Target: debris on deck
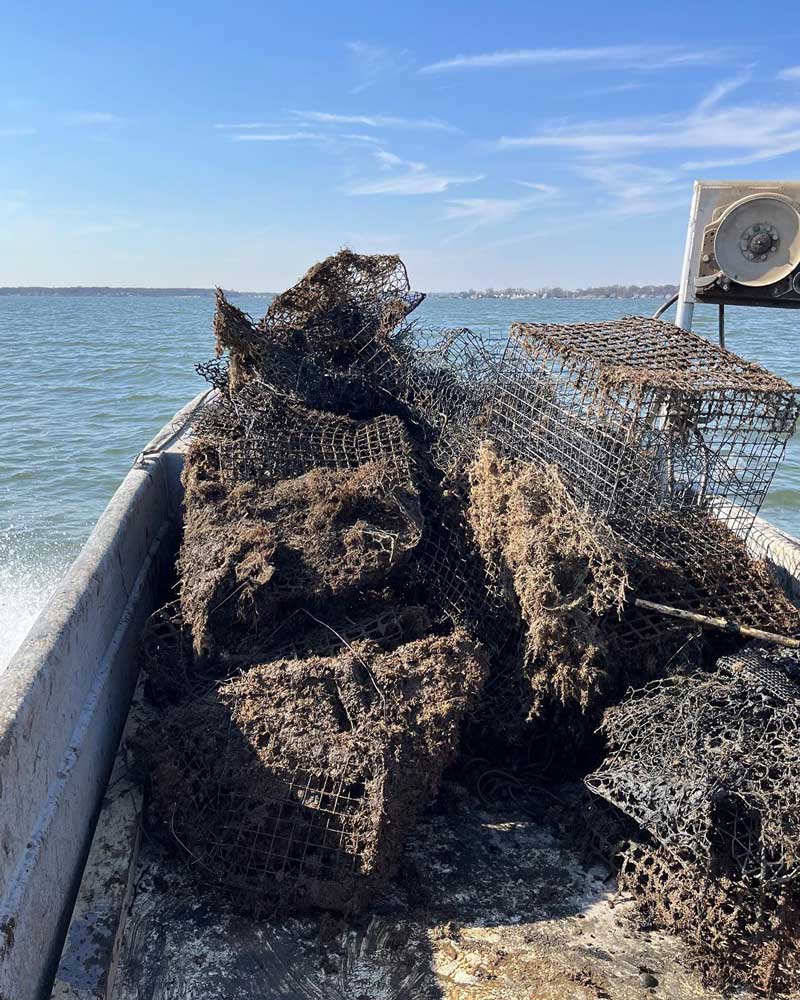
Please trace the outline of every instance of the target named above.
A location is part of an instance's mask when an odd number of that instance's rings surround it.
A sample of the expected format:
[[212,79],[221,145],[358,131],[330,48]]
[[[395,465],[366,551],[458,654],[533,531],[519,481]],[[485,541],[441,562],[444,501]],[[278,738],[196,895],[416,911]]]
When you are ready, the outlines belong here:
[[[636,598],[792,638],[800,635],[800,613],[784,595],[768,566],[749,557],[745,541],[798,416],[798,396],[784,380],[665,322],[636,319],[575,326],[515,324],[503,350],[469,330],[428,331],[411,316],[418,303],[400,258],[342,252],[314,266],[296,286],[276,298],[258,324],[217,293],[217,359],[197,367],[220,392],[199,418],[185,464],[184,536],[178,562],[178,597],[153,615],[144,635],[146,690],[159,714],[138,742],[150,780],[150,830],[185,858],[189,878],[236,909],[263,917],[318,908],[354,917],[383,893],[408,887],[404,846],[451,765],[478,795],[486,774],[504,773],[514,787],[552,803],[552,782],[585,777],[594,797],[572,799],[570,827],[593,827],[594,847],[613,865],[639,919],[683,935],[706,982],[724,988],[739,982],[766,993],[800,987],[799,815],[793,811],[800,684],[796,653],[744,649],[741,638],[635,604]],[[635,996],[608,986],[573,978],[570,996]],[[558,962],[551,954],[546,975],[519,980],[526,990],[543,989]],[[534,933],[525,939],[531,963],[548,940]],[[462,996],[506,996],[476,987]]]

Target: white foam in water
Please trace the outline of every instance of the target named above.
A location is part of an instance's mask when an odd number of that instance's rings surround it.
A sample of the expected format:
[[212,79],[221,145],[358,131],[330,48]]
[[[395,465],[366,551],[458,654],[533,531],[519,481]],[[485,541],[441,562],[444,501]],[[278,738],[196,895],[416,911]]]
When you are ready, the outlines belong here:
[[18,542],[0,536],[0,672],[7,665],[62,577],[67,563],[65,559],[55,557],[51,551],[38,557]]

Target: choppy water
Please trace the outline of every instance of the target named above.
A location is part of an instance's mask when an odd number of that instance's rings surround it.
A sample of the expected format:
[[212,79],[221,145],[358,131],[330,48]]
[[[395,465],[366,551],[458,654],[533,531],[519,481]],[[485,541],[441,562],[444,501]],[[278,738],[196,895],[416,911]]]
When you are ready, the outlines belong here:
[[[212,297],[0,297],[0,438],[3,444],[0,454],[0,665],[7,661],[74,556],[139,451],[160,427],[204,385],[192,366],[213,354]],[[425,301],[416,315],[436,326],[467,326],[502,337],[512,320],[576,322],[589,319],[609,319],[633,312],[651,315],[659,303],[651,300],[469,300],[438,298]],[[743,309],[727,311],[728,346],[800,385],[800,342],[797,313]],[[800,444],[794,439],[764,509],[765,516],[792,533],[800,534]],[[696,316],[696,331],[716,338],[716,311],[707,307]],[[257,317],[264,313],[269,300],[266,296],[239,296],[236,303]]]

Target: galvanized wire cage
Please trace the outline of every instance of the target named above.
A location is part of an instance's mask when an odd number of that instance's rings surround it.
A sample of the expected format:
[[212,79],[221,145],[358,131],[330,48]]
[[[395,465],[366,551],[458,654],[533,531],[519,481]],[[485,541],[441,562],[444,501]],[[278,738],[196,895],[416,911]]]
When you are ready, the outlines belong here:
[[355,469],[372,462],[386,463],[406,483],[413,482],[413,451],[409,436],[400,418],[383,415],[368,421],[355,421],[346,417],[296,406],[276,404],[274,397],[257,383],[252,383],[234,397],[223,397],[207,411],[195,430],[204,445],[214,453],[221,480],[231,483],[249,481],[265,485],[304,474],[316,468],[337,469]]
[[663,531],[663,517],[697,509],[724,517],[740,537],[745,537],[763,500],[798,417],[799,396],[786,381],[693,334],[665,322],[631,317],[607,323],[559,325],[514,324],[501,365],[493,409],[493,427],[502,446],[517,457],[559,467],[576,499],[612,524],[623,536],[668,559],[676,555],[667,532]]

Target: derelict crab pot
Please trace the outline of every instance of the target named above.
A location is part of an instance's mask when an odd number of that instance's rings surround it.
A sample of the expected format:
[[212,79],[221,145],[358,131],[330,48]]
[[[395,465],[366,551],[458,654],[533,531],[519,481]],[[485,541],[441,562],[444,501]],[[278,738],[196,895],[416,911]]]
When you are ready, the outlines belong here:
[[420,809],[435,796],[443,772],[456,755],[461,720],[474,704],[485,677],[485,662],[465,632],[414,640],[388,652],[368,640],[338,651],[336,656],[275,660],[255,665],[157,719],[143,741],[153,777],[151,815],[160,829],[181,848],[197,878],[231,895],[236,907],[263,912],[272,908],[358,910],[395,870],[406,837]]
[[664,515],[681,517],[686,511],[725,512],[727,523],[744,538],[764,498],[798,416],[798,395],[788,382],[691,333],[662,321],[631,317],[615,321],[586,324],[514,324],[501,365],[492,418],[500,444],[513,456],[543,464],[557,464],[577,501],[608,521],[622,536],[668,559],[675,556],[668,532],[662,531]]

